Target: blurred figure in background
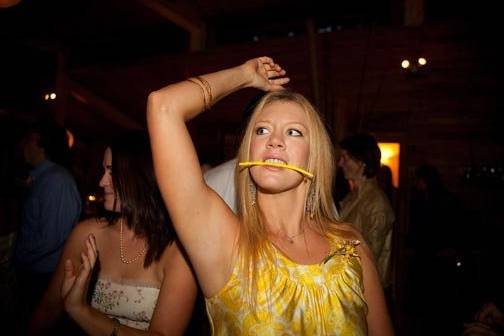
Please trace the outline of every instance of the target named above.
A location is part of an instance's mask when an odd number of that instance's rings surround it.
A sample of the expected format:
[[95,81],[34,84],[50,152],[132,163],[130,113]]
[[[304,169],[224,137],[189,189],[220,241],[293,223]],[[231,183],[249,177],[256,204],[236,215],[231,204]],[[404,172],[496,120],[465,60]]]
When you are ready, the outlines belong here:
[[[235,182],[235,174],[237,166],[237,162],[236,157],[210,169],[203,172],[205,181],[226,203],[235,214],[238,210]],[[264,92],[260,92],[249,101],[244,111],[241,122],[240,129],[240,133],[243,133],[250,117],[260,99],[264,96]]]
[[393,207],[395,209],[396,202],[396,198],[397,188],[393,184],[393,176],[392,171],[390,167],[386,165],[381,165],[376,177],[380,188],[384,191]]
[[[418,250],[422,249],[422,255],[455,256],[457,250],[464,248],[464,229],[462,225],[467,217],[464,207],[454,194],[447,189],[437,168],[430,165],[422,165],[417,168],[415,172],[415,182],[411,198],[410,215],[410,230],[409,241],[413,248]],[[436,231],[435,235],[431,234]]]
[[44,121],[31,128],[26,134],[22,141],[21,146],[25,161],[31,168],[27,182],[28,193],[23,206],[21,223],[15,247],[15,262],[17,282],[17,295],[23,310],[29,316],[46,288],[55,269],[64,244],[74,225],[79,219],[81,211],[81,199],[74,178],[64,166],[68,164],[68,154],[69,150],[66,130],[55,123],[50,121]]
[[391,260],[392,232],[395,216],[391,205],[387,197],[378,184],[376,176],[380,168],[381,153],[375,138],[365,133],[345,138],[340,142],[341,154],[338,165],[342,168],[344,176],[350,184],[350,191],[340,203],[341,209],[340,214],[342,220],[351,224],[360,231],[372,250],[374,255],[382,284],[385,289],[391,285]]
[[[474,277],[474,270],[478,268],[487,268],[475,272],[482,276],[495,266],[483,267],[483,263],[471,261],[470,251],[480,245],[482,230],[467,230],[471,217],[467,209],[454,193],[447,189],[437,168],[431,165],[421,165],[415,171],[414,186],[411,192],[410,209],[410,225],[407,241],[412,250],[413,255],[410,265],[410,299],[415,319],[417,335],[423,335],[432,331],[432,325],[436,325],[438,333],[444,335],[459,335],[462,323],[469,310],[473,312],[480,295],[485,291],[484,287],[490,287],[491,281],[485,281],[485,284],[479,284],[479,276]],[[471,238],[466,234],[471,231]],[[433,297],[437,298],[434,305]]]

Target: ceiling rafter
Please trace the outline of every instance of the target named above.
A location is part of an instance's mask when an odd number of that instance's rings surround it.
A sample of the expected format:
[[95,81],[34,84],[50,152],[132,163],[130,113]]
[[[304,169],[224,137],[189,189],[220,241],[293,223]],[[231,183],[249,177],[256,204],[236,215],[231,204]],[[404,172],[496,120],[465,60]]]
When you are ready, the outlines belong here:
[[97,110],[102,112],[104,117],[112,121],[113,123],[126,129],[140,129],[144,127],[137,121],[123,113],[108,101],[100,97],[79,83],[67,77],[66,79],[70,95],[82,103],[88,105]]
[[203,50],[205,46],[206,30],[204,22],[194,14],[198,13],[196,9],[187,7],[187,3],[184,7],[180,3],[176,3],[158,0],[137,0],[142,4],[155,12],[188,32],[190,36],[190,51],[199,51]]

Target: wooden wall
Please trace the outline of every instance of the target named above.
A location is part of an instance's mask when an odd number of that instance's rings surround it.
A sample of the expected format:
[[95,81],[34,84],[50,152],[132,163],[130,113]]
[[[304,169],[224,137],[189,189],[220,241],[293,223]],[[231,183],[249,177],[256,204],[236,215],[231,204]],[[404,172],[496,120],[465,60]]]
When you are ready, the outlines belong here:
[[[456,189],[464,167],[475,163],[496,161],[502,154],[503,142],[497,127],[503,118],[497,115],[497,91],[495,66],[477,43],[477,38],[472,38],[464,26],[455,22],[426,24],[420,28],[386,27],[379,26],[247,43],[229,46],[200,53],[161,56],[132,64],[118,64],[96,68],[69,70],[69,76],[73,81],[93,90],[96,95],[116,106],[118,111],[144,125],[145,100],[149,92],[166,84],[194,75],[237,64],[253,56],[270,55],[287,69],[292,80],[290,87],[303,93],[317,104],[333,127],[338,139],[350,133],[361,131],[373,132],[380,140],[397,140],[401,142],[405,156],[402,160],[406,181],[412,172],[407,170],[425,162],[439,166],[449,186]],[[256,94],[252,89],[236,94],[219,103],[213,110],[194,121],[192,127],[198,148],[209,158],[225,159],[232,155],[231,150],[225,150],[220,146],[230,133],[236,132],[241,119],[241,113],[248,100]],[[401,59],[427,57],[427,65],[415,75],[409,74],[400,67]],[[67,116],[67,121],[75,126],[83,121]],[[96,114],[104,114],[97,109]]]

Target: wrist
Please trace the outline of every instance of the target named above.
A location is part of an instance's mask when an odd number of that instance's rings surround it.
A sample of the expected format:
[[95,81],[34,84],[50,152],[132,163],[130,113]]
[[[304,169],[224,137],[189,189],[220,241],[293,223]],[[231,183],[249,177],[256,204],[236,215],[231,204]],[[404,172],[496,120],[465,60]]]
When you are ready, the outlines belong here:
[[75,304],[73,305],[65,306],[65,309],[70,316],[76,321],[84,319],[88,316],[90,315],[90,306],[86,304]]
[[239,88],[245,88],[252,87],[254,81],[255,75],[255,71],[253,71],[247,63],[249,62],[247,62],[242,64],[237,67],[238,69],[242,74],[243,79],[241,83],[240,84]]

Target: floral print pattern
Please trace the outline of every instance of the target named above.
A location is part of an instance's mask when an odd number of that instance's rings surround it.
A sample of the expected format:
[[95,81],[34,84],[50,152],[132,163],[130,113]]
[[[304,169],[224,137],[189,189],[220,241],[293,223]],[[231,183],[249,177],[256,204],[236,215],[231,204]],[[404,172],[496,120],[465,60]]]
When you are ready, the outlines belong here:
[[117,318],[121,323],[138,329],[147,330],[149,326],[159,293],[159,288],[155,287],[136,284],[134,282],[125,280],[119,282],[108,279],[100,278],[97,282],[93,292],[91,304],[94,308],[100,311],[110,317]]
[[367,306],[364,300],[361,262],[355,247],[361,243],[356,240],[341,240],[331,235],[330,240],[331,249],[327,257],[320,264],[306,265],[298,264],[288,258],[271,244],[273,260],[260,260],[258,264],[257,293],[254,304],[255,308],[252,312],[245,300],[245,292],[236,265],[230,280],[215,297],[205,299],[213,335],[367,335],[366,318]]

